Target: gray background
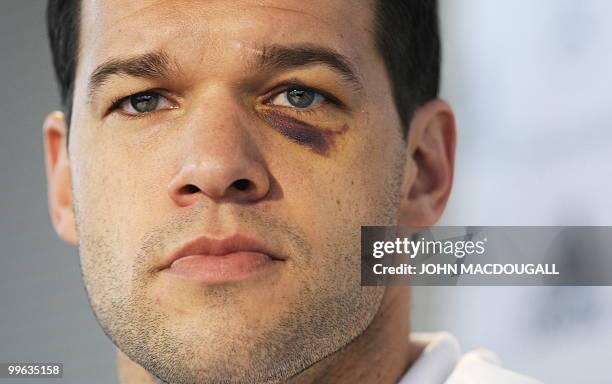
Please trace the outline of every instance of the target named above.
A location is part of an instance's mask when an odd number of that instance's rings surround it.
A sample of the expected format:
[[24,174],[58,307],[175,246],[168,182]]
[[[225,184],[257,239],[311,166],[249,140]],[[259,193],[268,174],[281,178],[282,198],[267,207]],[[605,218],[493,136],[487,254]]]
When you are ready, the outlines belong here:
[[[46,39],[46,27],[44,23],[44,1],[0,1],[0,114],[2,127],[0,133],[0,344],[0,362],[26,361],[41,361],[64,362],[65,379],[48,380],[69,383],[115,383],[113,347],[98,326],[88,306],[86,295],[81,282],[76,249],[66,245],[57,238],[51,226],[47,211],[42,139],[42,122],[47,112],[58,108],[59,100]],[[41,379],[0,380],[0,382],[41,383]]]
[[[608,20],[612,10],[612,2],[601,0],[441,0],[445,54],[442,95],[455,107],[459,128],[456,179],[453,194],[442,225],[612,225],[612,159],[610,143],[612,139],[612,25]],[[54,234],[47,214],[41,124],[47,112],[59,106],[45,34],[43,11],[45,1],[3,0],[0,4],[0,114],[2,125],[0,136],[0,361],[64,361],[65,383],[116,383],[113,348],[93,319],[81,282],[76,250],[63,244]],[[465,350],[483,346],[495,350],[507,366],[551,383],[612,383],[608,357],[612,339],[612,292],[609,288],[459,287],[455,288],[416,288],[414,295],[414,329],[419,330],[449,330],[456,334]],[[15,383],[42,382],[24,379]]]

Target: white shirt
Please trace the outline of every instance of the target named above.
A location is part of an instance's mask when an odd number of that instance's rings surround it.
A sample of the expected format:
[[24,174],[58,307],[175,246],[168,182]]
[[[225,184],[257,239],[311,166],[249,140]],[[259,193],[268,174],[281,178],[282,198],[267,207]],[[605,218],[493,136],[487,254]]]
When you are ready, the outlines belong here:
[[480,349],[461,355],[459,344],[455,337],[445,332],[438,333],[414,333],[410,336],[414,342],[423,346],[423,351],[419,357],[398,384],[528,384],[542,384],[539,381],[508,370],[501,367],[499,359],[495,354],[487,350]]

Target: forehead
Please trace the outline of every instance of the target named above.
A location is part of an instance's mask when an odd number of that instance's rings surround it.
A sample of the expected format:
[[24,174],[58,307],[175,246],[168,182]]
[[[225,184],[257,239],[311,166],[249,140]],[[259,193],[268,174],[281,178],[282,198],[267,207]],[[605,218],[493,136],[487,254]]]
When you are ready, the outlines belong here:
[[270,44],[316,44],[332,48],[351,58],[358,64],[363,58],[364,52],[373,51],[372,8],[369,1],[335,0],[284,1],[276,0],[244,0],[240,1],[218,0],[149,0],[135,2],[120,0],[82,0],[79,63],[81,68],[94,66],[117,55],[134,55],[154,51],[164,50],[191,61],[212,62],[225,56],[253,53],[263,46]]

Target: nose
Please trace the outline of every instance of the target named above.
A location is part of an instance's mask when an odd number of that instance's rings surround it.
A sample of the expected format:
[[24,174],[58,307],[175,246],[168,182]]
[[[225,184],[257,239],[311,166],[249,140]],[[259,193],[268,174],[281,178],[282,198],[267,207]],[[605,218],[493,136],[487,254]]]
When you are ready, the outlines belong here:
[[249,131],[238,113],[227,108],[216,108],[215,112],[209,110],[199,116],[195,116],[186,126],[181,139],[183,150],[180,167],[168,185],[169,197],[179,206],[188,206],[205,198],[218,202],[227,201],[238,203],[253,203],[265,198],[270,188],[270,177],[268,169],[258,147],[251,139]]

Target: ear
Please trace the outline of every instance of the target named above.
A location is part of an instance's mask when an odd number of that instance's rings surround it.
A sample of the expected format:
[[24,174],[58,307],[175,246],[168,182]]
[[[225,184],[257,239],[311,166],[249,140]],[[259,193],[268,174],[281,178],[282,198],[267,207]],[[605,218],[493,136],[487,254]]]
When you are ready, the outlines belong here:
[[67,126],[63,112],[56,111],[49,114],[44,121],[43,129],[47,184],[48,202],[51,219],[55,230],[61,239],[69,243],[75,245],[77,244],[76,227],[73,207],[72,192],[72,186],[68,153],[67,150]]
[[456,138],[456,131],[454,115],[449,105],[444,101],[436,99],[418,108],[415,112],[408,132],[406,164],[402,189],[402,199],[399,212],[398,226],[415,227],[430,226],[436,223],[444,210],[450,194],[453,179]]

